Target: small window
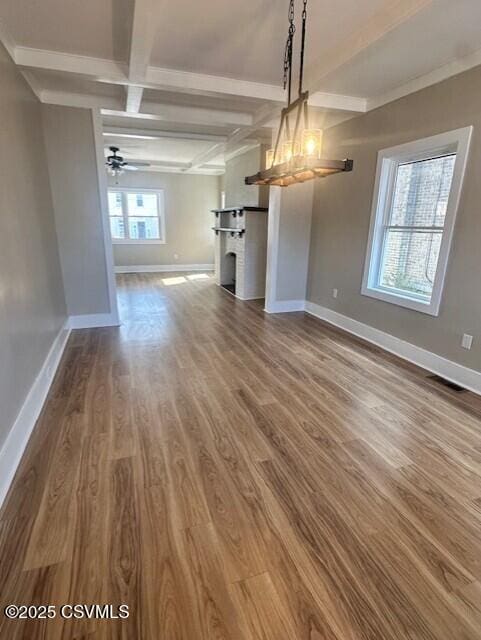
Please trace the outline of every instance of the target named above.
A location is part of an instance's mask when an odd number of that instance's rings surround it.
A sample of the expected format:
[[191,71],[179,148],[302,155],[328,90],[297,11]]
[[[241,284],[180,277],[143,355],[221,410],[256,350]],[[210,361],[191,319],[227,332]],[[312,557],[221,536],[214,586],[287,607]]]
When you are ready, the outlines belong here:
[[113,243],[128,243],[132,244],[141,243],[151,243],[160,244],[165,243],[165,226],[163,206],[163,191],[147,191],[147,190],[132,192],[128,190],[109,190],[108,196],[111,231]]
[[454,131],[379,152],[369,243],[362,289],[362,294],[433,315],[438,315],[449,252],[467,157],[472,127]]

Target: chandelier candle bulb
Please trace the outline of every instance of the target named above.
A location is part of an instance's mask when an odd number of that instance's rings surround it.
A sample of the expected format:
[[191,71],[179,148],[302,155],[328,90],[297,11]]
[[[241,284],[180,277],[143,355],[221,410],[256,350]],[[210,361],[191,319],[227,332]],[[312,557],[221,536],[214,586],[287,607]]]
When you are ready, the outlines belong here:
[[282,162],[288,162],[292,159],[293,155],[293,141],[291,140],[287,140],[289,141],[284,142],[282,146],[282,150],[281,159]]
[[315,158],[319,159],[321,157],[322,135],[322,131],[319,129],[305,129],[302,133],[302,154],[307,157],[311,158]]
[[266,153],[266,169],[269,169],[273,167],[274,163],[274,149],[269,149]]

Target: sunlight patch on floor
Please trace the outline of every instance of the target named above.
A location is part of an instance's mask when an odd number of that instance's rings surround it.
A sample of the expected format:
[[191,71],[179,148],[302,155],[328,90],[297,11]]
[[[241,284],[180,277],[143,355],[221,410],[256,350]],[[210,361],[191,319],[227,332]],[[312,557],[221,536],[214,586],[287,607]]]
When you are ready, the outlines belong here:
[[199,273],[201,274],[195,274],[189,275],[187,276],[188,280],[198,280],[209,279],[210,276],[204,273]]
[[187,282],[186,278],[182,276],[181,276],[176,277],[162,278],[162,283],[167,286],[171,286],[173,285],[185,283]]

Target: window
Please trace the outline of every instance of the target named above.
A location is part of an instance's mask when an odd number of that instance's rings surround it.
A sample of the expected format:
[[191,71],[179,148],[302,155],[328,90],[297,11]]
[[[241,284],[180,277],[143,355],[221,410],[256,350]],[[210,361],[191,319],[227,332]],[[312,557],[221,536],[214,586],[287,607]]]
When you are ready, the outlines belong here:
[[113,189],[108,192],[109,213],[112,239],[114,243],[126,243],[130,244],[143,243],[165,244],[165,227],[163,205],[163,191],[135,190]]
[[379,152],[368,248],[362,288],[363,294],[429,314],[438,315],[447,263],[472,131],[471,126]]

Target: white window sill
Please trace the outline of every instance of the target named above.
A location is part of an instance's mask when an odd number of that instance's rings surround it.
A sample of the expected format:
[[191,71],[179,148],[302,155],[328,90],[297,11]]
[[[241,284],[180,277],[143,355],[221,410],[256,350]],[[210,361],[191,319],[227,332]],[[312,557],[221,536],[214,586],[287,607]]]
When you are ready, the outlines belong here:
[[161,245],[166,244],[166,240],[154,239],[144,239],[140,240],[130,239],[113,239],[112,242],[115,245]]
[[436,301],[433,296],[430,302],[425,301],[412,297],[406,295],[398,294],[381,289],[363,286],[361,291],[362,295],[370,297],[392,304],[403,307],[433,316],[438,316],[439,312],[440,300]]

